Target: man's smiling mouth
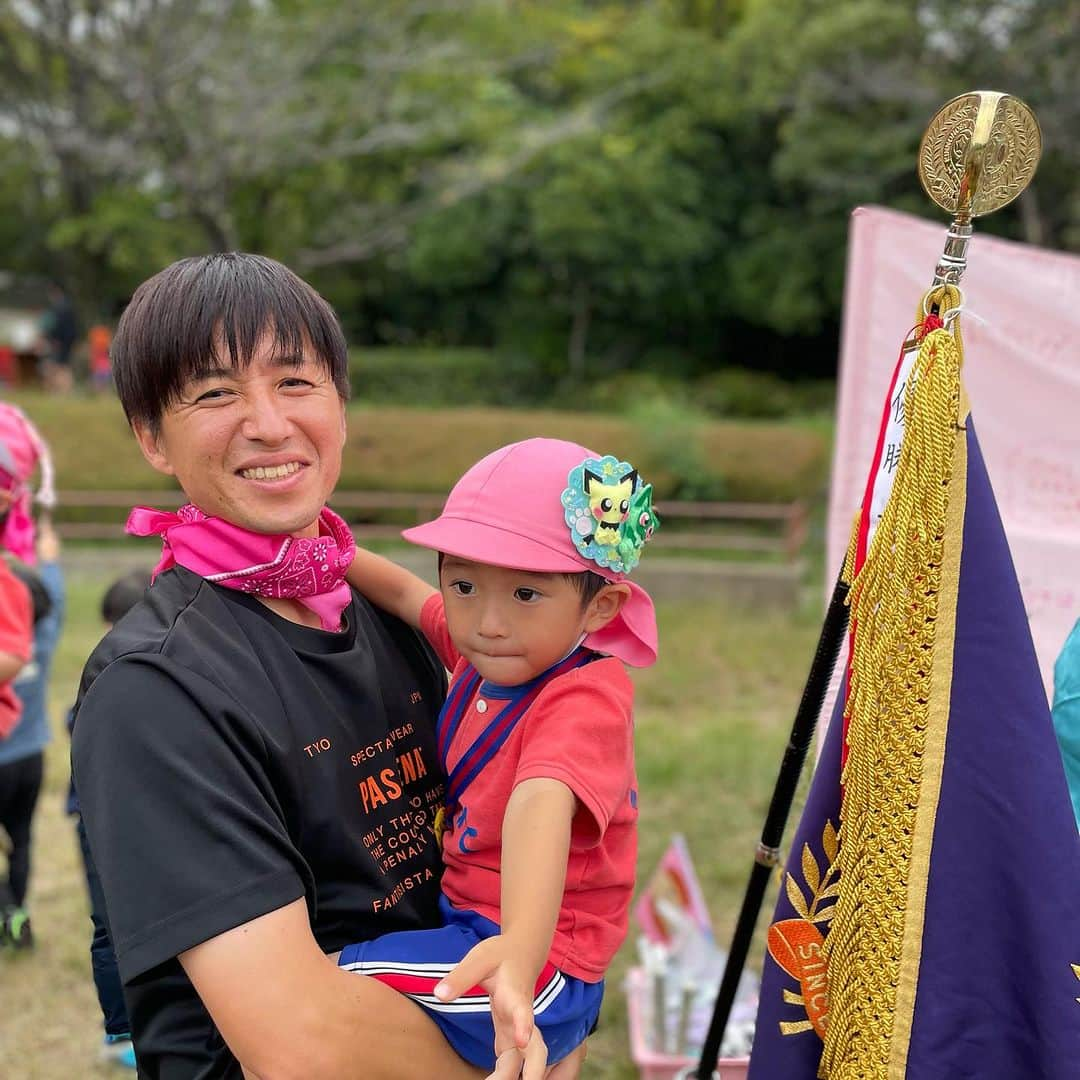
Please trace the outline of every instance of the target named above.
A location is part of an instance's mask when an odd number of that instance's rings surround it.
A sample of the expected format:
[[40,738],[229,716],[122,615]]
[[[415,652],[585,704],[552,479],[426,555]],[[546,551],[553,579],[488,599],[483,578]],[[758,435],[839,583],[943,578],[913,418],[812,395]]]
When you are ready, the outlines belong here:
[[296,461],[280,465],[266,467],[262,466],[240,470],[240,475],[246,479],[282,479],[300,470],[303,466],[300,462]]

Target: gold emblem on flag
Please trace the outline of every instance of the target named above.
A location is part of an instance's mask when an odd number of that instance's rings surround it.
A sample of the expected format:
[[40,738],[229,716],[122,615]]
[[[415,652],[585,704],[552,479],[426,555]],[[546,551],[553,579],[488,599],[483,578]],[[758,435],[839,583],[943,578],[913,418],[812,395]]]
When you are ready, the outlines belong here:
[[832,918],[839,889],[837,859],[839,845],[837,833],[831,821],[826,821],[822,837],[822,848],[827,861],[824,875],[809,845],[804,843],[801,860],[802,875],[809,894],[809,900],[790,871],[785,876],[786,894],[798,917],[778,921],[770,927],[767,936],[768,953],[783,971],[798,982],[801,994],[784,988],[783,999],[787,1004],[803,1006],[808,1019],[780,1023],[780,1030],[785,1036],[813,1030],[823,1039],[829,1011],[827,962],[821,925],[827,928]]

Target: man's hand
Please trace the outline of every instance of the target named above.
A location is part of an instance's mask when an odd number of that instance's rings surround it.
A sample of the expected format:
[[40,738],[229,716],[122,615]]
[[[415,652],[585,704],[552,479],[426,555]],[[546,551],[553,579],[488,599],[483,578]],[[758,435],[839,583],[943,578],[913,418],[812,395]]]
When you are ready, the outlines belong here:
[[496,1069],[490,1076],[495,1080],[513,1080],[520,1076],[527,1080],[542,1080],[547,1062],[547,1047],[534,1024],[533,1007],[535,976],[522,970],[516,959],[512,942],[505,935],[497,935],[475,945],[435,989],[435,995],[444,1001],[451,1001],[478,985],[483,987],[490,996],[495,1037]]

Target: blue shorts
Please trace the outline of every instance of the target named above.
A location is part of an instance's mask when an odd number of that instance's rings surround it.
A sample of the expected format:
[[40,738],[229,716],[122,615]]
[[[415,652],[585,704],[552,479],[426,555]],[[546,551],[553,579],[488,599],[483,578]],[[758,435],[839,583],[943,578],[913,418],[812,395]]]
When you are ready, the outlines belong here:
[[[454,909],[444,897],[439,900],[444,926],[440,929],[399,932],[343,948],[338,961],[340,968],[379,979],[419,1004],[437,1024],[456,1052],[467,1062],[490,1071],[495,1066],[494,1033],[489,997],[479,986],[451,1003],[444,1003],[434,996],[433,989],[477,943],[500,932],[496,924],[474,912]],[[547,1045],[549,1063],[558,1062],[584,1041],[596,1023],[603,995],[603,982],[588,983],[562,973],[547,963],[537,982],[533,1005],[535,1021]]]

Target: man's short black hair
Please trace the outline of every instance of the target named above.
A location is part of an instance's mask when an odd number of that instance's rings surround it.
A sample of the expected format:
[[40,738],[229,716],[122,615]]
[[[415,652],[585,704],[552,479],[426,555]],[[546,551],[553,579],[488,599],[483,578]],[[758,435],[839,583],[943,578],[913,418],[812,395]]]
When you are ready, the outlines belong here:
[[[330,305],[310,286],[280,262],[258,255],[233,251],[178,260],[139,286],[120,320],[109,350],[116,387],[128,420],[142,422],[155,429],[163,411],[177,399],[187,381],[205,376],[219,366],[246,367],[265,332],[271,333],[280,354],[298,356],[309,345],[324,365],[343,401],[349,397],[347,345],[337,317]],[[218,354],[223,345],[228,356]]]
[[103,596],[101,607],[102,620],[113,625],[136,604],[141,600],[151,581],[151,573],[143,568],[130,571],[113,581]]

